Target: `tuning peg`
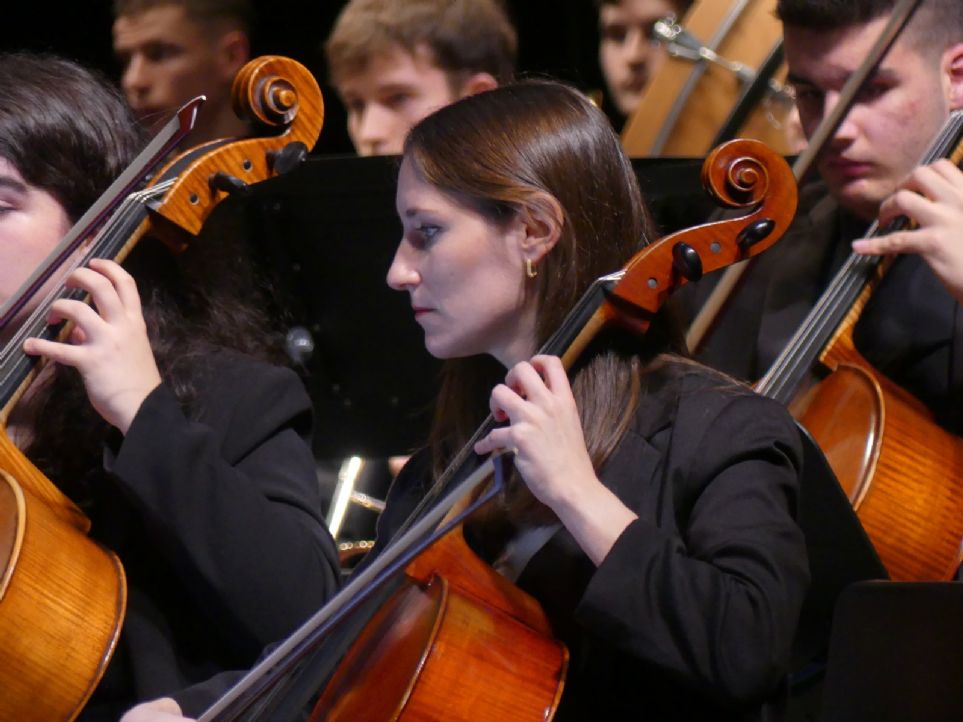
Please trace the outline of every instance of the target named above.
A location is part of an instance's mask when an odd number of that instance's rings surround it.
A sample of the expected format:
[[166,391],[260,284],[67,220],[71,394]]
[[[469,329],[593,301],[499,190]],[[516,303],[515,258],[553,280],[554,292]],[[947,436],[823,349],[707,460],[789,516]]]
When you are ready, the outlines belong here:
[[767,237],[772,231],[775,226],[775,222],[770,219],[761,219],[751,224],[742,230],[737,237],[737,243],[742,251],[746,252],[754,245]]
[[701,259],[698,253],[693,247],[686,243],[680,241],[674,244],[672,251],[673,259],[673,268],[675,272],[690,281],[697,281],[703,276],[703,268]]
[[272,152],[268,154],[268,161],[269,165],[274,172],[280,175],[288,173],[304,161],[308,154],[308,150],[304,143],[299,141],[295,141],[284,146],[280,151]]
[[240,179],[222,171],[218,171],[210,176],[209,181],[210,187],[214,190],[219,190],[229,194],[233,194],[244,191],[248,188],[248,184]]

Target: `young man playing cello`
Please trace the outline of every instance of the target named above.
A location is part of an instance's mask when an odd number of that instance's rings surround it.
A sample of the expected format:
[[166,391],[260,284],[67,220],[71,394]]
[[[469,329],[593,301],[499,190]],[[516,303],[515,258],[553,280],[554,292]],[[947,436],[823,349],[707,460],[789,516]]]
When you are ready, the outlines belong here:
[[[916,165],[953,110],[963,107],[963,6],[956,0],[923,0],[913,19],[870,78],[816,163],[821,183],[805,186],[794,227],[750,268],[741,287],[725,308],[699,356],[703,361],[742,379],[755,380],[764,374],[791,337],[864,231],[878,217],[884,222],[903,212],[920,225],[914,233],[926,236],[952,234],[953,220],[963,210],[963,173],[947,161],[916,170]],[[855,330],[856,346],[871,363],[921,399],[934,413],[940,423],[958,434],[963,432],[963,355],[953,351],[963,338],[958,304],[920,258],[899,258],[874,293]],[[789,77],[796,89],[801,122],[808,136],[834,107],[841,88],[866,55],[890,17],[896,0],[856,0],[844,3],[827,0],[780,0],[777,10],[783,22]]]

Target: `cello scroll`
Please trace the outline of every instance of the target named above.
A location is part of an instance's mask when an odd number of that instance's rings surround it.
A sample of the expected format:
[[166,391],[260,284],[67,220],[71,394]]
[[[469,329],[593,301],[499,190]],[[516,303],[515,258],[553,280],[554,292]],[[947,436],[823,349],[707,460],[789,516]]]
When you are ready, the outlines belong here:
[[[758,140],[734,140],[722,145],[710,154],[703,165],[702,178],[704,187],[717,203],[731,209],[750,209],[746,216],[701,225],[668,236],[642,250],[626,267],[623,277],[610,293],[611,299],[625,311],[619,320],[640,331],[644,331],[651,317],[675,288],[693,279],[690,271],[697,257],[699,275],[717,270],[761,253],[778,240],[788,227],[795,213],[797,201],[795,180],[785,160]],[[649,269],[662,269],[662,275],[653,274]]]
[[[315,79],[305,67],[293,60],[278,56],[264,56],[251,61],[240,70],[232,87],[232,95],[235,111],[240,117],[248,119],[261,135],[240,140],[230,139],[207,143],[179,157],[158,174],[158,183],[176,175],[177,180],[161,202],[153,210],[152,217],[161,227],[159,237],[176,251],[186,248],[185,235],[196,236],[214,207],[234,190],[270,177],[283,168],[279,163],[287,148],[309,150],[316,142],[324,121],[324,106],[320,89]],[[163,226],[175,226],[177,233],[163,233]]]

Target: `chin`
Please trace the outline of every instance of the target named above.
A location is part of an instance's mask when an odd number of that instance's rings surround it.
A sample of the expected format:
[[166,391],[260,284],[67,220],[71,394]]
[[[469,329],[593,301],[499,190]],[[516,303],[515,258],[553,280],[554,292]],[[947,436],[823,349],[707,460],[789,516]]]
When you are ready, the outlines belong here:
[[458,357],[458,354],[452,354],[448,348],[443,343],[434,342],[426,336],[425,341],[425,347],[429,354],[435,358],[441,360],[445,360]]
[[863,180],[853,183],[845,184],[837,188],[830,187],[830,192],[842,208],[855,215],[868,221],[872,221],[877,217],[880,205],[884,197],[868,188]]

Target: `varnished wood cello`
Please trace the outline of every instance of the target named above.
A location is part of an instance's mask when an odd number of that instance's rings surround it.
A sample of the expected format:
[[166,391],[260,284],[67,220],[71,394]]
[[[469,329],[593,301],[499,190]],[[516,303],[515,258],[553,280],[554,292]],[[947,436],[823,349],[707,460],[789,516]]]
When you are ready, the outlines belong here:
[[[116,557],[86,538],[89,522],[79,509],[28,462],[5,434],[0,434],[0,558],[4,563],[0,580],[0,642],[4,651],[0,720],[73,720],[97,684],[112,654],[123,620],[125,597],[123,571]],[[232,189],[265,178],[316,141],[323,117],[320,91],[310,74],[300,65],[282,58],[259,58],[243,68],[234,87],[235,106],[254,122],[269,129],[267,137],[235,141],[215,141],[182,155],[158,175],[147,190],[126,195],[140,181],[140,172],[126,172],[112,187],[123,200],[103,199],[92,208],[0,313],[3,319],[13,318],[51,275],[65,275],[71,268],[98,257],[121,260],[142,236],[153,233],[178,248],[197,232],[215,205]],[[29,336],[52,338],[66,331],[46,325],[49,304],[71,292],[61,286],[41,300],[4,344],[0,358],[0,420],[5,423],[14,405],[33,378],[34,360],[22,352],[23,339]],[[150,146],[156,159],[167,155],[177,138],[164,138]],[[190,129],[186,119],[196,111],[195,105],[181,111],[182,131]]]
[[[936,580],[950,578],[960,560],[963,525],[963,441],[938,427],[924,406],[877,371],[856,351],[851,334],[864,305],[885,269],[885,263],[852,255],[756,388],[761,393],[786,403],[815,437],[847,494],[891,577],[903,580]],[[793,167],[798,179],[803,177],[821,147],[830,139],[866,79],[912,17],[920,0],[901,0],[862,65],[849,77],[838,102],[813,134],[810,144]],[[729,269],[690,329],[690,348],[695,348],[746,266]],[[960,117],[953,115],[920,163],[946,156],[960,162]],[[817,390],[803,388],[805,379],[816,369],[821,375],[832,372]]]
[[775,0],[696,0],[682,19],[675,23],[661,22],[656,25],[657,38],[665,43],[669,54],[642,94],[636,111],[628,120],[622,132],[622,141],[628,155],[633,157],[666,156],[704,157],[715,145],[734,137],[757,138],[784,155],[790,153],[785,126],[793,102],[782,82],[781,26],[774,13]]
[[[925,406],[870,365],[855,348],[852,332],[864,307],[889,264],[878,258],[851,255],[791,340],[756,387],[759,392],[786,403],[812,433],[840,481],[892,579],[917,581],[950,579],[960,563],[963,538],[963,440],[938,427]],[[954,112],[921,163],[947,157],[959,165],[963,157],[963,110]],[[816,365],[831,372],[817,387],[808,389],[803,382]],[[875,235],[880,230],[874,225],[867,235]]]
[[[450,644],[440,638],[449,613],[460,617],[465,603],[455,595],[455,583],[442,581],[461,577],[457,570],[412,561],[424,546],[447,534],[454,520],[442,521],[452,509],[482,486],[490,473],[487,468],[461,482],[462,464],[473,455],[470,441],[452,464],[413,521],[318,614],[263,661],[239,685],[202,716],[202,720],[286,718],[269,710],[251,711],[277,677],[311,654],[319,639],[347,619],[350,623],[359,604],[367,616],[371,605],[387,611],[372,632],[357,638],[358,670],[376,666],[375,680],[343,680],[340,671],[324,693],[318,715],[326,719],[481,719],[509,716],[513,719],[547,719],[559,694],[564,657],[557,650],[544,666],[549,681],[531,685],[527,675],[510,690],[492,689],[492,682],[506,679],[503,674],[478,673],[456,650],[508,665],[518,652],[518,642],[500,654],[487,647],[489,635],[472,633],[501,626],[501,622],[481,621],[466,633],[468,644]],[[727,146],[707,163],[706,175],[732,204],[753,209],[745,218],[704,226],[688,234],[669,237],[643,250],[625,270],[599,279],[542,351],[559,353],[569,363],[600,327],[613,322],[643,331],[672,287],[744,256],[760,252],[778,237],[789,223],[795,206],[795,189],[784,161],[749,144]],[[396,658],[418,674],[387,682],[386,667],[373,662],[367,652],[382,650],[382,632],[410,627],[433,648],[384,653],[387,665]],[[425,600],[415,606],[440,613],[425,623],[394,615],[397,598],[389,602],[377,596],[374,584],[391,583],[406,566],[410,576],[400,596]],[[523,618],[533,605],[513,595],[481,599],[475,596],[489,583],[482,572],[472,572],[463,587],[476,606],[495,605],[498,617]],[[429,680],[443,680],[430,711],[415,696],[429,686]],[[380,700],[385,683],[401,691],[400,699]],[[334,664],[340,652],[324,647],[318,661]],[[491,418],[476,432],[475,439],[486,433],[492,424]],[[448,666],[444,673],[435,673],[436,665]],[[510,708],[489,701],[505,699]]]

